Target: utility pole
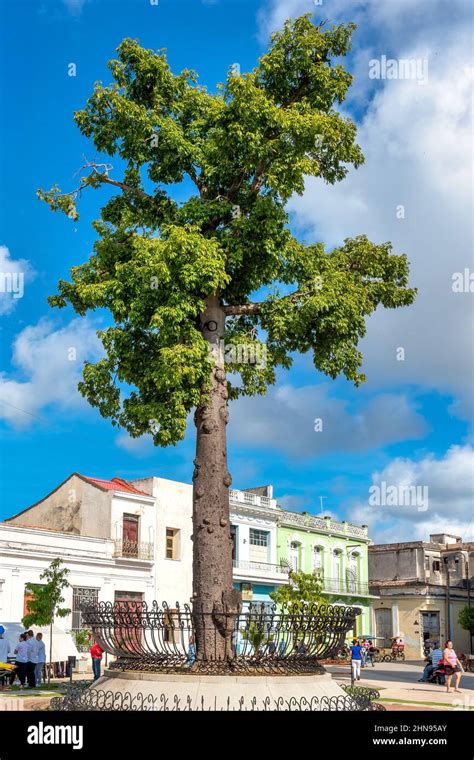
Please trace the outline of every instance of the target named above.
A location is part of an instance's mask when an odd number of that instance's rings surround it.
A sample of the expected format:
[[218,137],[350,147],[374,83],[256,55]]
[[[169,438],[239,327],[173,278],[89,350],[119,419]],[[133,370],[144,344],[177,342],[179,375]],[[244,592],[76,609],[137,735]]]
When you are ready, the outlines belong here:
[[449,557],[443,557],[446,569],[446,640],[449,640],[451,636],[451,625],[450,602],[450,576]]
[[[469,562],[469,554],[467,551],[465,561],[466,578],[467,586],[467,595],[468,609],[472,608],[471,607],[471,600],[470,585]],[[473,639],[472,633],[473,632],[469,631],[469,636],[470,654],[473,655],[473,643],[472,639]]]

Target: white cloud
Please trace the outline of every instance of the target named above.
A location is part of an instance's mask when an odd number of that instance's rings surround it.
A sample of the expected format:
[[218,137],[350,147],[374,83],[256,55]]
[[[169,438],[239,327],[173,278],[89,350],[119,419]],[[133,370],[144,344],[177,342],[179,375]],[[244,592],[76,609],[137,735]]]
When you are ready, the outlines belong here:
[[[457,413],[471,418],[474,371],[471,333],[473,318],[473,294],[468,292],[456,293],[452,290],[454,272],[473,271],[472,202],[472,128],[470,114],[472,77],[466,33],[460,31],[457,43],[438,57],[435,49],[426,47],[425,40],[419,46],[403,51],[403,57],[429,56],[429,82],[423,86],[412,80],[378,81],[379,90],[361,123],[358,140],[366,155],[366,164],[357,171],[352,170],[344,181],[334,186],[327,186],[317,179],[307,179],[305,195],[291,199],[290,206],[294,223],[304,231],[307,240],[323,240],[331,245],[340,243],[343,238],[364,233],[377,242],[392,240],[396,252],[407,254],[411,265],[411,283],[420,289],[414,306],[395,311],[381,310],[369,320],[367,336],[362,345],[369,383],[414,383],[456,396]],[[405,348],[405,361],[396,361],[397,347]],[[397,218],[398,206],[403,206],[405,218]]]
[[115,442],[118,447],[137,457],[149,456],[153,454],[155,448],[152,439],[149,435],[136,438],[132,438],[127,432],[123,432],[116,437]]
[[22,259],[14,260],[11,256],[9,249],[5,245],[0,245],[0,315],[5,315],[11,313],[22,298],[24,297],[26,284],[35,278],[36,274],[28,260]]
[[54,329],[53,323],[46,319],[41,319],[37,325],[26,327],[14,340],[12,364],[17,370],[9,374],[0,373],[0,417],[14,427],[21,428],[32,424],[35,418],[43,418],[50,406],[63,410],[73,409],[85,403],[77,389],[83,364],[86,359],[94,359],[101,355],[101,346],[94,327],[87,319],[74,319],[65,328]]
[[67,9],[73,16],[77,16],[81,14],[83,8],[87,1],[88,0],[62,0]]
[[266,2],[258,12],[257,17],[259,33],[259,38],[262,43],[266,43],[268,37],[272,32],[277,31],[282,28],[284,21],[288,18],[295,18],[304,14],[315,10],[316,6],[313,0],[271,0],[271,2]]
[[428,509],[420,512],[416,506],[369,506],[370,497],[368,492],[366,503],[361,502],[350,509],[350,521],[369,525],[369,536],[378,543],[391,542],[396,535],[396,541],[409,540],[428,540],[430,533],[444,532],[461,536],[465,540],[473,540],[474,498],[474,449],[469,445],[462,446],[454,445],[440,459],[430,454],[421,459],[396,458],[385,467],[383,471],[372,473],[372,485],[380,485],[383,481],[389,486],[401,487],[414,486],[428,489]]
[[235,402],[231,410],[230,440],[234,443],[256,446],[265,446],[291,455],[305,458],[334,451],[351,451],[368,450],[398,441],[423,437],[426,431],[426,423],[411,405],[409,399],[405,395],[382,394],[370,400],[362,400],[355,411],[349,408],[349,402],[330,395],[331,386],[328,382],[318,385],[297,388],[288,384],[270,390],[267,396],[255,398],[244,397]]

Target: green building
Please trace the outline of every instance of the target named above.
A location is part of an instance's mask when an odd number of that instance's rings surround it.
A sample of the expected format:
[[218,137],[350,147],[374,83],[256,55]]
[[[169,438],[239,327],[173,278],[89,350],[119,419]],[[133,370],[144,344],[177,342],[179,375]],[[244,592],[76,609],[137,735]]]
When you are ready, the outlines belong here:
[[356,526],[345,521],[339,522],[329,517],[318,517],[303,513],[282,510],[278,512],[277,529],[277,559],[279,563],[288,562],[294,570],[310,573],[316,570],[323,572],[323,592],[329,603],[356,606],[361,607],[361,614],[357,619],[354,635],[372,635],[370,601],[376,597],[370,596],[368,582],[368,549],[369,539],[367,526]]

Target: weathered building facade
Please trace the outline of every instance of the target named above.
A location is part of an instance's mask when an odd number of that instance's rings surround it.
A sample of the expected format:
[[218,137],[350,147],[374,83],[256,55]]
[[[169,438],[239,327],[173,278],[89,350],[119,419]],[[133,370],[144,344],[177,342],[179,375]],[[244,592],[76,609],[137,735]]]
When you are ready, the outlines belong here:
[[373,621],[376,635],[380,637],[379,643],[389,647],[391,638],[400,635],[405,640],[407,658],[418,659],[423,656],[424,642],[429,639],[443,643],[448,638],[452,639],[457,652],[469,653],[471,645],[469,633],[458,624],[459,611],[468,604],[472,595],[471,589],[474,585],[474,543],[464,543],[460,537],[447,534],[432,534],[428,542],[419,541],[376,545],[369,546],[369,583],[371,591],[379,597],[378,601],[372,604]]

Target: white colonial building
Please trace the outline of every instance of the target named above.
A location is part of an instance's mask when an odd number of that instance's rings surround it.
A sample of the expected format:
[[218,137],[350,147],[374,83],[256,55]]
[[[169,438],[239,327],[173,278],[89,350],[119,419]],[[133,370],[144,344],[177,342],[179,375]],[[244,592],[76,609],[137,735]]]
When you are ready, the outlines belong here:
[[118,478],[111,481],[88,478],[74,473],[45,498],[0,524],[0,621],[19,622],[26,612],[25,586],[29,583],[41,583],[40,575],[54,558],[60,557],[69,571],[68,579],[70,586],[65,592],[65,606],[72,610],[70,616],[61,620],[61,627],[73,631],[82,628],[80,605],[85,599],[111,602],[133,600],[153,601],[155,594],[155,505],[154,498]]

